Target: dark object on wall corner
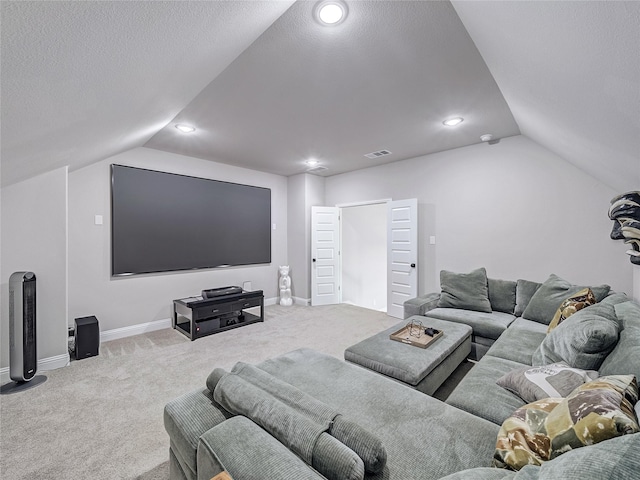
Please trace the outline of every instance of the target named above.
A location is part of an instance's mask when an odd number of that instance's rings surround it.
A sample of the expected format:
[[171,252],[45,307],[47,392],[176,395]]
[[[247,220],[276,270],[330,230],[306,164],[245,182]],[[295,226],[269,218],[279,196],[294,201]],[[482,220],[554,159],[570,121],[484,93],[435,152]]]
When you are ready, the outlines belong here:
[[99,353],[100,337],[98,319],[94,316],[89,316],[85,317],[77,318],[74,321],[74,331],[75,339],[74,356],[76,360],[97,356]]
[[610,236],[613,240],[624,240],[624,243],[630,244],[632,248],[626,252],[630,256],[630,260],[633,264],[640,265],[640,191],[631,191],[617,196],[612,199],[608,213],[609,217],[614,223]]
[[36,317],[36,277],[34,273],[22,271],[11,274],[9,282],[9,317],[10,377],[13,381],[1,387],[0,393],[15,393],[40,384],[46,380],[46,376],[36,376],[38,360],[37,356]]

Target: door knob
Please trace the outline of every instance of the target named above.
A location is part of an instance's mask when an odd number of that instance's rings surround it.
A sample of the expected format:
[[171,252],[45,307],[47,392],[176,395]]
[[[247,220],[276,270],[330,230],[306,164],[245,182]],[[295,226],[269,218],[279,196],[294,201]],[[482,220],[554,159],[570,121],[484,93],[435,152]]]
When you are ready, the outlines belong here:
[[312,262],[316,262],[316,259],[314,258],[313,257]]
[[410,266],[412,267],[410,268],[415,268],[416,266],[415,262],[414,264],[413,262]]

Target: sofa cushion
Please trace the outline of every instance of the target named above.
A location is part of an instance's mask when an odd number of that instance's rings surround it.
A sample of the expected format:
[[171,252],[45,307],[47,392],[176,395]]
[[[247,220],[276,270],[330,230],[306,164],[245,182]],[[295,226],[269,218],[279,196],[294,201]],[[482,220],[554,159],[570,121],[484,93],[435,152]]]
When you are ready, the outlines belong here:
[[637,479],[640,468],[640,455],[636,452],[640,451],[640,432],[639,434],[625,435],[585,447],[572,450],[550,461],[544,463],[541,467],[531,466],[526,466],[513,477],[516,480],[576,480],[582,479],[597,480],[630,480]]
[[584,369],[599,369],[605,358],[614,348],[618,339],[619,327],[613,305],[603,303],[594,305],[583,309],[571,316],[548,334],[534,353],[532,359],[532,364],[538,366],[561,362],[565,362],[572,367]]
[[445,402],[449,404],[499,425],[517,409],[526,404],[521,398],[502,388],[495,383],[498,378],[515,369],[524,366],[519,363],[486,355],[469,372],[460,382]]
[[614,306],[615,311],[621,330],[618,341],[614,349],[605,359],[600,368],[601,375],[627,374],[634,374],[640,380],[640,305],[633,301],[627,301],[623,303],[619,303]]
[[489,313],[453,308],[436,308],[425,313],[425,317],[438,319],[456,323],[460,323],[468,325],[472,327],[474,335],[496,340],[516,318],[513,315],[501,312],[493,312]]
[[231,415],[216,408],[211,408],[214,402],[212,393],[204,388],[183,395],[167,403],[164,409],[164,422],[165,428],[171,439],[172,446],[181,465],[187,465],[194,477],[197,465],[196,455],[198,440],[203,433],[226,420]]
[[[346,414],[353,420],[380,438],[388,453],[387,465],[382,476],[391,480],[405,480],[419,476],[425,479],[437,479],[462,469],[488,465],[495,448],[495,441],[499,426],[450,406],[442,402],[368,370],[323,354],[304,349],[270,359],[258,365],[264,370]],[[429,445],[428,453],[424,446],[427,441]],[[403,345],[407,348],[421,350],[414,347]]]
[[561,323],[573,314],[586,307],[597,303],[593,292],[590,288],[586,288],[572,295],[563,301],[554,316],[548,328],[547,332],[550,332],[554,329]]
[[488,294],[492,310],[506,313],[513,314],[516,306],[516,291],[517,283],[514,281],[494,279],[488,278]]
[[[198,478],[211,478],[219,466],[223,466],[234,478],[293,478],[303,480],[319,480],[326,477],[321,476],[283,445],[245,417],[237,416],[226,421],[205,433],[200,439],[198,449]],[[345,479],[361,479],[365,475],[360,462],[359,466],[354,458],[354,464],[343,464],[340,472]],[[251,458],[246,457],[249,451]],[[339,475],[332,478],[341,478]]]
[[486,272],[485,268],[479,268],[467,274],[456,273],[443,270],[440,273],[441,294],[438,303],[438,307],[445,308],[453,308],[477,311],[482,312],[491,312],[491,306],[488,295],[488,288]]
[[476,467],[478,468],[462,470],[442,478],[441,480],[511,480],[517,478],[518,472],[510,471],[489,467]]
[[[239,361],[233,368],[230,374],[222,376],[215,387],[214,399],[228,411],[244,415],[255,422],[308,463],[314,458],[324,458],[321,452],[317,452],[319,445],[325,445],[328,441],[320,442],[319,438],[327,432],[338,441],[349,447],[347,463],[352,464],[351,456],[356,454],[363,460],[366,471],[376,473],[383,469],[387,458],[386,452],[380,440],[357,424],[339,415],[337,411],[293,386],[254,366]],[[338,452],[332,446],[331,451]]]
[[[544,325],[518,318],[512,324],[495,342],[486,354],[488,355],[513,361],[531,367],[533,354],[537,349],[546,336]],[[522,322],[527,322],[536,326],[541,327],[542,332],[530,329]]]
[[516,292],[516,305],[514,313],[517,317],[521,317],[533,296],[542,284],[528,280],[518,279],[516,283],[517,283]]
[[500,386],[517,395],[527,403],[551,397],[566,397],[577,387],[600,376],[597,371],[576,369],[562,363],[558,363],[539,367],[522,367],[514,370],[499,378],[496,383]]
[[[554,316],[556,311],[564,300],[587,287],[573,285],[552,273],[549,278],[545,281],[535,293],[524,311],[522,315],[524,318],[549,325]],[[610,292],[610,286],[605,285],[595,287],[591,287],[597,301],[601,301]]]

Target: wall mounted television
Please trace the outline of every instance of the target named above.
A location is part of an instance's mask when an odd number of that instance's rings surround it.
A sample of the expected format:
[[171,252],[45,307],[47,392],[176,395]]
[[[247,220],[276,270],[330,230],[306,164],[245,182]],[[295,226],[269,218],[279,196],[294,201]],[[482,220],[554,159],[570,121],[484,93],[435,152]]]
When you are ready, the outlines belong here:
[[156,171],[134,167],[111,164],[111,246],[112,276],[116,276],[269,263],[271,262],[271,189]]

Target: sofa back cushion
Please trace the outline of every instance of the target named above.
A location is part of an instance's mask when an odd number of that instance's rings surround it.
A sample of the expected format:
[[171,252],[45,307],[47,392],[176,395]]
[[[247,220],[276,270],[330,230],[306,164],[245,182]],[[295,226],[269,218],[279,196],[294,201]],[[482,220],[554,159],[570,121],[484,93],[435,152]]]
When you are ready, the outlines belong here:
[[516,283],[517,283],[516,292],[516,304],[514,312],[515,316],[521,317],[533,296],[542,284],[528,280],[518,279]]
[[[549,325],[562,302],[574,294],[588,287],[573,285],[552,273],[549,278],[542,284],[532,297],[522,315],[526,319],[538,322]],[[590,287],[595,297],[598,302],[605,298],[610,290],[610,286],[606,285]]]
[[633,301],[626,301],[626,302],[615,304],[614,307],[621,329],[618,342],[613,350],[605,359],[600,368],[600,373],[604,375],[627,374],[633,374],[640,380],[640,305]]
[[492,310],[506,313],[513,314],[516,306],[516,294],[517,282],[513,281],[488,278],[488,295]]
[[438,307],[443,308],[454,308],[484,312],[488,313],[492,312],[491,305],[488,295],[488,285],[486,271],[483,267],[466,274],[461,274],[443,270],[440,273],[441,295],[438,303]]
[[571,367],[589,370],[598,370],[606,357],[614,348],[618,340],[619,326],[613,305],[602,303],[585,308],[572,315],[547,335],[533,355],[532,363],[535,367],[560,362],[565,362]]

